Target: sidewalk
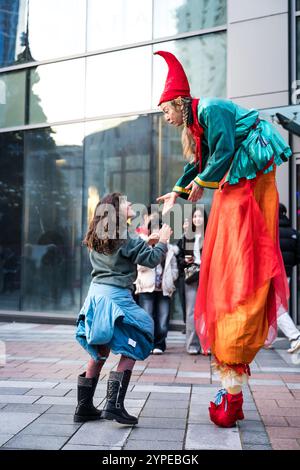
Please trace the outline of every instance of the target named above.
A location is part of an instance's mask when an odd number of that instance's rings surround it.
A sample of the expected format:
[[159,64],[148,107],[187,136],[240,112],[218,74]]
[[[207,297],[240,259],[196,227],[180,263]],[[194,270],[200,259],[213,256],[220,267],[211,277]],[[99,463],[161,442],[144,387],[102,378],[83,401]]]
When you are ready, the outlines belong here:
[[[300,449],[300,354],[292,356],[286,352],[287,340],[277,339],[274,350],[261,350],[251,366],[252,376],[250,387],[244,389],[244,410],[246,419],[235,428],[223,429],[217,427],[210,422],[207,409],[209,402],[220,387],[217,377],[212,374],[210,357],[186,355],[184,347],[184,336],[179,332],[169,332],[167,353],[160,356],[151,356],[145,361],[136,363],[126,402],[127,411],[140,416],[137,427],[129,427],[108,421],[89,422],[81,425],[73,423],[73,415],[76,402],[76,376],[84,370],[87,356],[74,339],[75,327],[62,325],[41,325],[25,323],[0,323],[0,339],[6,347],[6,364],[0,368],[0,447],[4,449],[92,449],[96,450],[127,449],[179,450],[224,449],[232,450],[251,449]],[[104,401],[108,372],[118,363],[118,357],[111,355],[101,374],[95,397],[95,403],[98,407]]]

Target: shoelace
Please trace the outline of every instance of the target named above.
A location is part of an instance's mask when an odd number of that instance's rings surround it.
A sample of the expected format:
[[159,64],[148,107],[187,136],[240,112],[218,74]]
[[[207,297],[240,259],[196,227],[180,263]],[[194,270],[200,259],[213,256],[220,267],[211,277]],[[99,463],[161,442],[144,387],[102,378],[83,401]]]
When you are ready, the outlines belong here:
[[216,405],[220,405],[222,401],[223,397],[224,397],[225,402],[225,406],[224,408],[226,412],[227,410],[227,399],[226,397],[227,393],[226,389],[220,389],[217,393],[215,397],[215,403]]

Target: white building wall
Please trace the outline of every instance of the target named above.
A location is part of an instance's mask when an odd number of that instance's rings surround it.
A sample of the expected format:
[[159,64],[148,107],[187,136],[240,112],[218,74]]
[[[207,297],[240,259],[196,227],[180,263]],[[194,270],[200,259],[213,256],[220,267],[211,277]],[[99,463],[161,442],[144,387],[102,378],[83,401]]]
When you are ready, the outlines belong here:
[[[228,43],[227,70],[227,97],[242,106],[259,109],[289,105],[288,60],[288,0],[228,0],[228,34],[227,39]],[[289,208],[289,167],[287,163],[277,169],[277,182],[281,201]],[[288,133],[278,127],[282,135],[288,140]]]

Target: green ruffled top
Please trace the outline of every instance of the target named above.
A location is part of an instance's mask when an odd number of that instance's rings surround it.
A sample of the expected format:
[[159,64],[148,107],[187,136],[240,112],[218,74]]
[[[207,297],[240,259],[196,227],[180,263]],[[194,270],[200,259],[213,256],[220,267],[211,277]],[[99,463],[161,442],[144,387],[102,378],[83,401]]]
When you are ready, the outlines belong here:
[[287,160],[292,154],[291,149],[273,125],[267,121],[258,119],[259,112],[254,109],[247,110],[229,100],[214,98],[200,98],[198,106],[198,120],[204,131],[202,142],[202,169],[200,173],[198,163],[188,163],[184,168],[184,173],[175,184],[173,191],[179,193],[181,197],[187,199],[190,191],[184,188],[193,180],[200,186],[214,189],[219,187],[219,183],[227,173],[225,181],[232,185],[238,183],[241,178],[253,179],[263,169],[265,174],[273,170],[273,164],[264,169],[274,156],[274,164],[278,166]]

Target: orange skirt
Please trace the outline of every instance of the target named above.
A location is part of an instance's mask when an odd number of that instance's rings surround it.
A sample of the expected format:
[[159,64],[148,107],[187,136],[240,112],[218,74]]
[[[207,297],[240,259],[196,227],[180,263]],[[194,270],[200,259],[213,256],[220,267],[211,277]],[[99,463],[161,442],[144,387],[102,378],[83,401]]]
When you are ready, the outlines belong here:
[[202,255],[200,276],[195,308],[195,324],[204,352],[211,350],[219,363],[232,365],[239,364],[249,364],[265,342],[273,342],[277,333],[277,314],[281,304],[287,310],[288,285],[279,245],[278,208],[278,195],[274,170],[265,175],[261,173],[253,180],[242,179],[237,185],[226,185],[215,193],[206,233]]

